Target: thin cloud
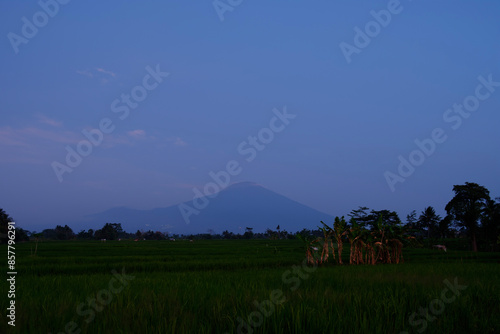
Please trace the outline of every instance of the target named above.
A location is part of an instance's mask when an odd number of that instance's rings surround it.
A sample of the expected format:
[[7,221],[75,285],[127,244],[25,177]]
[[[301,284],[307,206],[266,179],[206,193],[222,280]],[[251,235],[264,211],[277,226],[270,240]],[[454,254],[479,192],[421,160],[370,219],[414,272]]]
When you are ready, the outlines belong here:
[[49,158],[52,154],[66,145],[73,145],[77,143],[79,139],[77,135],[73,133],[55,128],[51,131],[34,127],[15,128],[7,127],[0,127],[0,151],[4,157],[0,163],[16,163],[39,164],[49,164]]
[[79,139],[77,134],[67,131],[57,131],[59,132],[49,131],[34,127],[28,127],[17,129],[8,127],[0,128],[0,143],[4,146],[32,146],[34,141],[45,140],[57,143],[72,144],[77,143]]
[[92,78],[94,75],[90,72],[87,70],[77,70],[76,73],[78,74]]
[[23,136],[20,136],[20,135],[16,130],[9,127],[3,127],[1,128],[0,129],[0,145],[3,146],[25,147],[26,147],[30,146],[23,140]]
[[96,68],[96,71],[109,75],[113,77],[116,77],[116,74],[114,72],[107,70],[106,70],[102,68]]
[[38,114],[37,117],[40,123],[50,125],[54,127],[60,127],[64,124],[63,123],[47,117],[41,114]]
[[189,145],[179,137],[176,137],[170,140],[173,141],[174,146],[183,147]]
[[101,84],[106,84],[117,76],[115,72],[99,67],[92,70],[77,70],[76,73],[90,78],[94,78],[98,79]]
[[144,138],[146,134],[144,130],[140,129],[135,129],[137,130],[129,131],[127,133],[130,137],[137,138]]

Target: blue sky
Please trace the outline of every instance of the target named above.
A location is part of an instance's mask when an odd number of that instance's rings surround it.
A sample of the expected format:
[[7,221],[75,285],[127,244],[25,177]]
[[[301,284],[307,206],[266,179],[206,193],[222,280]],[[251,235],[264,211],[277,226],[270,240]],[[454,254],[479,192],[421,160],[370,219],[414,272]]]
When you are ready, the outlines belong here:
[[[244,1],[219,16],[211,1],[105,1],[71,1],[66,4],[46,0],[53,17],[38,13],[43,10],[38,1],[0,2],[0,93],[0,205],[23,227],[33,231],[61,224],[76,222],[83,216],[118,206],[146,209],[168,206],[193,199],[193,187],[201,188],[210,181],[209,172],[223,170],[229,160],[241,161],[242,171],[230,181],[252,181],[330,215],[344,215],[361,205],[376,209],[396,210],[402,219],[412,210],[422,211],[426,206],[434,206],[440,215],[453,195],[452,185],[474,181],[490,189],[492,197],[500,196],[500,131],[500,87],[494,86],[500,79],[500,4],[495,1],[355,1]],[[82,131],[95,129],[103,119],[111,120],[113,128],[81,163],[59,180],[52,166],[55,161],[65,165],[66,146],[74,148],[84,139]],[[248,163],[237,147],[269,125],[275,110],[297,115]],[[435,129],[442,129],[441,141],[405,179],[390,186],[384,174],[388,171],[398,175],[399,155],[408,160],[417,147],[414,141],[430,139]],[[110,105],[135,91],[148,93],[122,121]],[[370,43],[351,55],[348,63],[340,46],[343,42],[355,47],[356,26],[364,32],[367,26],[377,30],[368,31]],[[170,73],[159,81],[146,81],[154,90],[140,89],[150,68]],[[24,16],[32,25],[34,16],[40,26],[30,39],[23,35]],[[447,110],[466,101],[474,111],[460,113]],[[382,26],[370,13],[391,13]],[[26,43],[11,43],[14,33]],[[479,76],[493,84],[485,88]]]

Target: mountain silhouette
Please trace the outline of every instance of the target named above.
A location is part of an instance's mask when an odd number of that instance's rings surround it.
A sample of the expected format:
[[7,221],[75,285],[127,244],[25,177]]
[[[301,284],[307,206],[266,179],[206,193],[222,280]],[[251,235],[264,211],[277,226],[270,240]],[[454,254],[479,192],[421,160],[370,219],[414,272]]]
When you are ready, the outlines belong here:
[[[149,230],[180,234],[191,234],[206,233],[210,230],[216,233],[221,233],[226,230],[236,233],[244,233],[246,227],[252,227],[254,232],[263,232],[268,228],[273,229],[278,225],[284,230],[295,232],[305,228],[314,229],[320,224],[320,220],[328,220],[330,215],[311,208],[265,188],[257,183],[249,182],[240,182],[229,186],[212,197],[201,197],[196,200],[196,205],[191,201],[168,207],[148,210],[138,210],[125,207],[113,208],[100,213],[87,216],[86,223],[100,229],[105,223],[121,223],[124,230],[128,232],[139,230],[145,231]],[[184,212],[183,217],[180,206]],[[183,218],[188,216],[188,220]]]

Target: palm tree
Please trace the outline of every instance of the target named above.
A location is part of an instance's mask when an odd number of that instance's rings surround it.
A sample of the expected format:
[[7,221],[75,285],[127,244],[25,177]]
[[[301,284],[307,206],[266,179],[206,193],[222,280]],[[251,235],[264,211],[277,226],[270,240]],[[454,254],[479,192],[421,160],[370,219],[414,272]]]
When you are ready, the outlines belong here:
[[429,206],[423,211],[422,212],[418,220],[418,222],[421,228],[427,228],[427,238],[431,238],[431,230],[435,235],[435,233],[438,229],[439,221],[440,223],[441,218],[440,216],[436,214],[435,210],[433,207]]

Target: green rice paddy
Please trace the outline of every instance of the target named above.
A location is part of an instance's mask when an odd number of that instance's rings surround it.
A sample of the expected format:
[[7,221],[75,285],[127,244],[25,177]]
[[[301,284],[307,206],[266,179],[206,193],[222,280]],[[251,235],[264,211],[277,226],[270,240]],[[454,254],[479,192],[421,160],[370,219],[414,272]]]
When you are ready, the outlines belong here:
[[[8,284],[4,285],[0,305],[3,311],[0,323],[0,333],[290,333],[500,333],[500,254],[450,250],[446,253],[428,249],[403,249],[405,264],[391,265],[328,265],[315,268],[304,265],[304,247],[299,240],[208,240],[191,242],[180,241],[94,241],[42,242],[38,244],[37,255],[33,257],[34,243],[16,244],[16,327],[7,324]],[[3,272],[7,272],[7,246],[1,246],[5,258]],[[344,262],[348,262],[349,245],[344,245]]]

